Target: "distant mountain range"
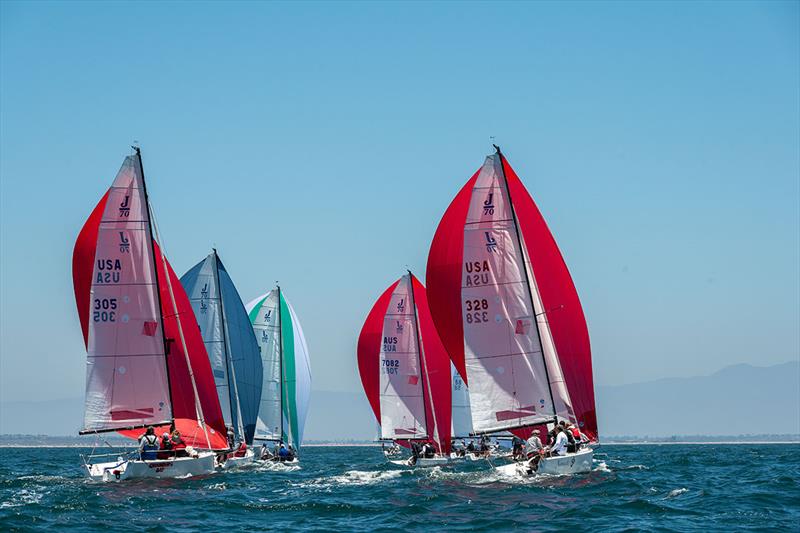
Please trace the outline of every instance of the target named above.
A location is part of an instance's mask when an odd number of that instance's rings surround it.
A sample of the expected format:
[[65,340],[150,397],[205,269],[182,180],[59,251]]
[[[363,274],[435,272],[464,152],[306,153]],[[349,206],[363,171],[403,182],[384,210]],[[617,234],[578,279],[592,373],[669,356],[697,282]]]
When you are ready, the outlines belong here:
[[[800,434],[800,363],[796,361],[768,367],[756,367],[744,364],[727,367],[711,375],[691,378],[668,378],[650,382],[616,386],[599,386],[596,391],[601,436],[631,436],[668,437],[672,435],[703,435]],[[358,441],[374,439],[376,434],[375,420],[364,395],[359,392],[313,391],[305,435],[305,440]],[[82,420],[83,398],[71,398],[62,400],[13,402],[0,403],[0,434],[75,435]]]

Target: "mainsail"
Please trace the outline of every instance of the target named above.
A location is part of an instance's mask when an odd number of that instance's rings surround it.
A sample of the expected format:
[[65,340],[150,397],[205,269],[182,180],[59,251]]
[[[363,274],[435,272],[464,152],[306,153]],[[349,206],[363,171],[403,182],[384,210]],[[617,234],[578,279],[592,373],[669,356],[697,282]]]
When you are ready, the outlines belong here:
[[237,438],[251,444],[255,429],[262,384],[262,365],[258,346],[239,294],[217,253],[214,249],[208,256],[193,267],[181,278],[181,283],[188,294],[201,331],[209,358],[225,423],[233,427]]
[[311,377],[309,355],[305,337],[296,314],[280,287],[260,296],[247,304],[246,309],[259,346],[263,372],[262,391],[255,430],[255,438],[262,440],[283,440],[298,449],[302,443],[304,427],[308,411],[311,387]]
[[364,390],[381,428],[381,438],[395,440],[432,440],[443,454],[449,452],[451,428],[451,395],[450,362],[433,325],[424,288],[410,272],[385,290],[378,299],[367,317],[358,341],[358,364]]
[[534,202],[506,160],[498,150],[467,183],[449,206],[435,234],[428,259],[427,275],[430,306],[440,335],[458,371],[468,383],[474,431],[479,433],[499,431],[545,423],[557,416],[576,421],[592,440],[597,436],[590,349],[585,319],[574,285],[558,248]]
[[152,233],[151,213],[148,204],[140,156],[137,149],[137,154],[126,158],[112,185],[94,209],[78,236],[73,254],[73,278],[77,308],[87,350],[86,396],[83,433],[117,431],[134,438],[142,433],[140,428],[150,425],[161,425],[167,428],[173,423],[182,431],[188,444],[201,448],[225,449],[224,426],[207,359],[187,298]]
[[451,363],[452,399],[452,418],[451,433],[453,438],[462,438],[470,436],[473,432],[472,424],[471,411],[469,400],[469,392],[466,384],[456,369],[454,364]]

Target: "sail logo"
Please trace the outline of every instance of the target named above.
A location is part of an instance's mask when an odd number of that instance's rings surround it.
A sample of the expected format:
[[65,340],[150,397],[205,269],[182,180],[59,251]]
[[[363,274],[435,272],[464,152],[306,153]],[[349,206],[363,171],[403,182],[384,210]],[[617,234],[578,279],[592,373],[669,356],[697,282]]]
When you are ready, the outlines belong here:
[[100,284],[119,283],[120,281],[122,267],[120,259],[98,259],[96,262],[96,270],[95,283]]
[[130,242],[123,231],[119,231],[120,240],[119,249],[121,253],[130,253]]
[[267,322],[271,322],[271,314],[272,310],[267,310],[264,316],[264,320]]
[[402,334],[404,330],[404,326],[400,321],[396,321],[396,328],[397,334]]
[[119,217],[128,217],[130,213],[129,195],[126,195],[122,201],[119,206]]
[[383,339],[383,351],[388,353],[389,352],[397,352],[398,337],[386,337],[386,335]]
[[404,298],[400,298],[402,299],[397,303],[397,311],[400,313],[404,313],[405,311],[405,302]]
[[487,197],[483,204],[483,215],[493,215],[495,207],[493,203],[493,192],[489,192]]
[[269,336],[266,330],[263,330],[262,333],[262,341],[264,342],[268,342],[269,338]]
[[488,261],[469,261],[464,263],[465,275],[465,287],[469,287],[489,284],[490,280],[490,267]]
[[207,312],[208,306],[207,301],[209,297],[208,283],[206,282],[200,292],[200,312],[204,314]]
[[489,253],[493,253],[497,251],[497,242],[490,232],[486,230],[485,234],[486,242],[486,248]]

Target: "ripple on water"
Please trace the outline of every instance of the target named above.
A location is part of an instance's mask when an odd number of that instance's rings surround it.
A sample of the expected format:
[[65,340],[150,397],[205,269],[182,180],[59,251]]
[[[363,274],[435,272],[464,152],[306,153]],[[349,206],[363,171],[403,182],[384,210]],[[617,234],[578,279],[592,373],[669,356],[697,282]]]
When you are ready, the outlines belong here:
[[0,464],[0,530],[45,530],[49,528],[84,530],[124,527],[138,529],[242,531],[254,527],[254,520],[275,529],[374,531],[379,529],[472,531],[477,530],[651,529],[663,527],[665,517],[674,530],[701,529],[711,524],[718,529],[757,529],[767,522],[776,529],[793,530],[800,519],[797,503],[800,492],[800,445],[779,445],[768,452],[733,446],[605,446],[596,454],[592,472],[577,476],[535,476],[528,478],[504,475],[487,462],[466,462],[431,468],[397,468],[386,464],[378,448],[311,448],[304,450],[302,467],[267,464],[253,468],[179,480],[153,480],[104,484],[87,481],[82,475],[78,453],[75,449],[17,449]]

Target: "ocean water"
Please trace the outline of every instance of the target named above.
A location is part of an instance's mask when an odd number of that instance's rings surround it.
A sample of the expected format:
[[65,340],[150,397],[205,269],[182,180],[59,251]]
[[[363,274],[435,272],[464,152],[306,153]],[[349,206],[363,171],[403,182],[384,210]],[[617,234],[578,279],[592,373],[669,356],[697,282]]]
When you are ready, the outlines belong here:
[[593,472],[583,475],[526,479],[500,476],[487,462],[459,462],[447,467],[409,469],[388,465],[377,447],[304,447],[301,466],[270,465],[198,478],[96,484],[85,479],[80,468],[79,449],[7,448],[0,450],[0,531],[86,531],[109,528],[131,531],[222,531],[258,530],[389,531],[555,530],[754,530],[797,531],[800,526],[800,445],[679,445],[603,446],[596,451]]

